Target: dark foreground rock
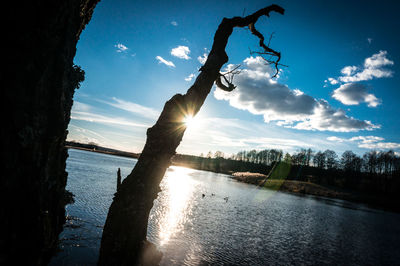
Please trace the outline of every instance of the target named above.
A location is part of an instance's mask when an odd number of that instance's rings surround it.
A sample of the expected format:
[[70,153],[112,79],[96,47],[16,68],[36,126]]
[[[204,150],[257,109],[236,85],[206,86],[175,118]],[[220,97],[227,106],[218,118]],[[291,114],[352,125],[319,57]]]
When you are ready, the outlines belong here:
[[90,19],[94,8],[98,0],[40,0],[36,1],[9,1],[3,7],[3,17],[7,19],[3,26],[3,43],[7,46],[3,51],[3,70],[0,75],[2,87],[2,122],[0,139],[2,170],[0,182],[0,265],[41,265],[46,264],[56,249],[59,234],[65,219],[65,205],[70,198],[65,189],[67,178],[65,163],[68,155],[65,147],[66,130],[69,122],[73,95],[85,75],[81,69],[73,65],[77,42],[83,29]]

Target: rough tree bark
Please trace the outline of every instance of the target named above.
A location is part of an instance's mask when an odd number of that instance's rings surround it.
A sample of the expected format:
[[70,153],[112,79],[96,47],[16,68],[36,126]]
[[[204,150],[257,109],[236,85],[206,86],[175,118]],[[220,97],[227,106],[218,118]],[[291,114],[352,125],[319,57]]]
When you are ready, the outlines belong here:
[[0,74],[2,102],[2,124],[0,128],[0,139],[2,168],[0,182],[0,265],[46,265],[57,248],[58,236],[62,229],[65,219],[65,203],[67,174],[65,170],[67,152],[65,142],[74,92],[83,78],[83,72],[72,64],[80,34],[90,19],[98,0],[36,0],[34,1],[9,1],[3,7],[3,28],[2,32],[3,42],[8,48],[2,57],[3,69]]
[[[185,116],[189,115],[194,116],[200,110],[215,81],[221,82],[220,68],[229,61],[225,50],[228,40],[235,27],[244,27],[248,26],[252,33],[260,39],[260,46],[265,52],[278,58],[273,63],[277,65],[280,59],[280,54],[265,45],[263,36],[255,29],[254,25],[260,17],[264,15],[268,17],[270,12],[284,13],[284,9],[276,5],[271,5],[245,17],[224,18],[216,31],[212,48],[206,61],[194,83],[184,95],[177,94],[167,101],[159,118],[155,125],[147,130],[147,140],[138,162],[128,177],[123,181],[112,202],[104,227],[100,250],[99,265],[126,265],[156,263],[160,256],[148,248],[150,244],[146,241],[146,237],[149,213],[160,190],[159,185],[170,163],[171,157],[175,155],[176,149],[180,143],[186,128],[183,121]],[[233,88],[229,83],[229,87],[221,88],[232,90]]]

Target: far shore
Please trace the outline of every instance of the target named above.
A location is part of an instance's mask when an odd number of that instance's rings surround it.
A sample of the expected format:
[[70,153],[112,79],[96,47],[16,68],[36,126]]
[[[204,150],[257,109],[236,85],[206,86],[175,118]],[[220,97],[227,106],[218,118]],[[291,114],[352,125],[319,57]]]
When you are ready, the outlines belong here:
[[392,202],[387,202],[385,199],[358,193],[353,191],[341,189],[336,187],[319,185],[314,183],[294,180],[278,179],[267,179],[267,175],[258,173],[244,172],[235,172],[230,176],[237,181],[264,187],[268,189],[300,195],[311,195],[315,196],[339,199],[360,203],[364,203],[372,207],[382,209],[398,212],[400,211],[398,207],[394,206]]
[[74,149],[87,151],[92,152],[102,153],[104,154],[120,156],[125,157],[132,158],[136,159],[139,158],[139,154],[121,151],[113,150],[108,150],[96,149],[84,147],[75,146],[67,145],[65,147],[68,149]]
[[[327,186],[308,182],[286,179],[281,179],[275,178],[266,180],[267,176],[265,174],[249,172],[219,171],[215,171],[211,169],[203,169],[199,168],[194,164],[188,164],[179,160],[173,160],[171,165],[187,167],[188,168],[226,174],[237,181],[245,183],[264,187],[264,188],[278,191],[291,193],[299,195],[311,195],[319,197],[323,197],[346,200],[348,201],[367,204],[372,207],[396,212],[400,212],[399,206],[383,197],[379,197],[374,195],[369,195],[353,191],[331,186]],[[69,148],[87,151],[132,158],[139,159],[140,154],[114,150],[100,147],[96,149],[85,147],[81,147],[74,144],[65,146]]]
[[278,179],[267,179],[267,175],[262,174],[258,173],[242,172],[236,172],[232,174],[232,178],[238,181],[255,185],[264,187],[269,189],[295,193],[300,194],[309,194],[311,195],[350,200],[354,200],[354,196],[353,193],[341,190],[341,191],[332,187],[323,186],[309,182],[298,181],[294,180]]

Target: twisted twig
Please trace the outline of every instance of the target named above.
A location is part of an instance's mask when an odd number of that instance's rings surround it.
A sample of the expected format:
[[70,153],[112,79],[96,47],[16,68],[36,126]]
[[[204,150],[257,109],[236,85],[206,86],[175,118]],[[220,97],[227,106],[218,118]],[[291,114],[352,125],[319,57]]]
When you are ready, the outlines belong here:
[[[229,71],[224,73],[220,73],[218,77],[215,82],[217,87],[218,87],[223,90],[229,92],[236,88],[236,87],[233,83],[234,76],[238,74],[240,74],[241,71],[237,69],[242,65],[238,65],[233,68],[233,69]],[[224,85],[222,82],[222,77],[228,85],[229,86]]]

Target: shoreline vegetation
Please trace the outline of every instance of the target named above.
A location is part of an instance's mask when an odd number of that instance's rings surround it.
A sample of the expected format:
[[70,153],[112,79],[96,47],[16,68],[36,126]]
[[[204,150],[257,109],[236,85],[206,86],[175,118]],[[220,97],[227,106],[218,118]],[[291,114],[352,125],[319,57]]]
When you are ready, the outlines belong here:
[[135,159],[139,158],[140,154],[136,153],[122,151],[114,149],[102,147],[95,144],[86,144],[75,142],[66,141],[65,147],[67,148],[71,148],[75,149],[88,151],[102,153],[111,155],[115,155],[124,157],[135,158]]
[[315,183],[294,180],[280,179],[267,179],[267,175],[262,174],[258,173],[242,172],[237,172],[232,174],[233,179],[238,181],[263,187],[272,190],[291,193],[301,195],[314,195],[312,196],[331,198],[345,200],[360,203],[364,203],[372,205],[374,207],[379,207],[374,203],[378,202],[378,199],[357,193],[354,191],[349,190],[341,189],[337,187],[320,185]]
[[[328,170],[315,167],[299,165],[293,165],[283,161],[275,162],[276,166],[271,172],[273,165],[258,164],[258,163],[221,158],[214,158],[177,154],[172,158],[172,165],[230,175],[234,179],[240,182],[261,186],[267,189],[296,194],[299,195],[310,195],[321,197],[331,198],[366,204],[371,207],[397,212],[400,212],[398,189],[400,186],[398,178],[394,179],[360,172],[348,172],[338,169]],[[66,142],[66,147],[76,149],[126,157],[137,159],[141,155],[138,153],[133,153],[102,147],[95,144],[85,144],[74,142]]]

